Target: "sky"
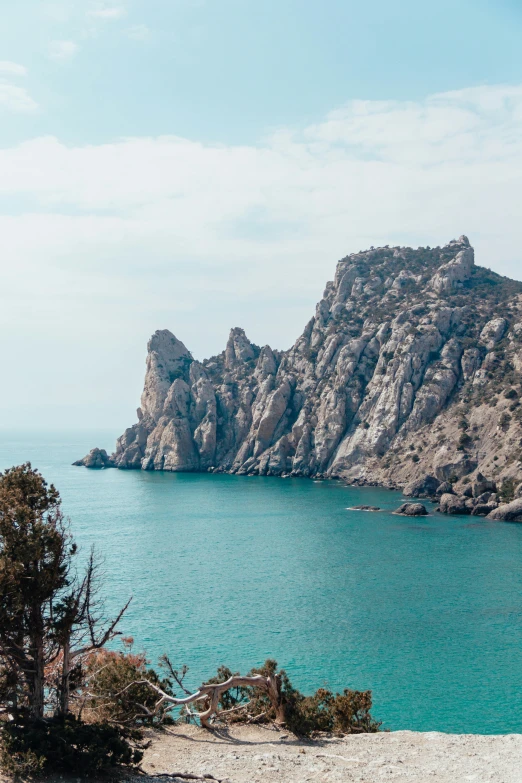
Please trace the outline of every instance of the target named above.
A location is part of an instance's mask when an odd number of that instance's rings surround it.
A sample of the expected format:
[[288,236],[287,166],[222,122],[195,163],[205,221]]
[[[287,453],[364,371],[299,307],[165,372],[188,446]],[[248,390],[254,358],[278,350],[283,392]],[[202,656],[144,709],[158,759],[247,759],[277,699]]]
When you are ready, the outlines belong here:
[[441,245],[465,232],[476,249],[476,263],[522,280],[522,7],[519,0],[440,0],[431,4],[410,0],[262,0],[21,0],[3,4],[0,31],[0,353],[4,382],[0,387],[0,429],[122,429],[134,422],[143,380],[147,340],[157,328],[170,328],[199,359],[223,350],[230,327],[243,326],[254,343],[287,349],[302,330],[341,256],[375,245]]

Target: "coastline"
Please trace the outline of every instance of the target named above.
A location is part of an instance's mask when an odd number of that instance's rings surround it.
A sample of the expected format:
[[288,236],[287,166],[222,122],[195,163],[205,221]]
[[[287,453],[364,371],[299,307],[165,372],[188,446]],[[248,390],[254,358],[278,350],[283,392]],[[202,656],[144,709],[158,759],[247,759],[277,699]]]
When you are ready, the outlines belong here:
[[[300,472],[286,472],[282,473],[266,474],[273,478],[283,479],[294,478],[309,480],[314,482],[333,481],[338,481],[347,486],[376,488],[391,491],[402,492],[407,485],[407,481],[400,483],[388,482],[384,483],[365,478],[349,479],[339,475],[331,475],[320,473],[306,475]],[[76,467],[84,467],[92,471],[102,470],[143,471],[161,473],[174,473],[208,475],[234,475],[255,478],[260,475],[239,471],[226,469],[221,467],[215,468],[187,470],[176,470],[149,468],[145,469],[137,466],[124,466],[112,464],[84,464],[86,457],[71,463]],[[98,448],[91,451],[100,451]]]
[[[487,479],[478,471],[472,480],[469,475],[460,481],[448,482],[427,474],[423,477],[405,482],[384,482],[363,477],[353,478],[325,473],[305,474],[301,470],[281,473],[263,474],[275,478],[285,479],[292,478],[305,478],[315,483],[330,482],[340,482],[344,487],[371,488],[400,493],[407,502],[415,500],[419,506],[421,500],[437,505],[435,510],[450,516],[471,516],[506,522],[522,522],[522,482],[511,480],[511,497],[502,497],[502,489],[494,479]],[[106,451],[100,459],[101,450],[94,448],[85,458],[76,461],[71,465],[92,470],[118,469],[165,473],[178,473],[208,475],[230,475],[256,477],[261,474],[229,469],[222,467],[216,468],[185,470],[170,470],[132,466],[115,465],[112,460],[108,460]],[[363,507],[347,507],[347,510],[380,511],[380,507]],[[399,514],[405,516],[427,516],[426,512],[417,513]]]

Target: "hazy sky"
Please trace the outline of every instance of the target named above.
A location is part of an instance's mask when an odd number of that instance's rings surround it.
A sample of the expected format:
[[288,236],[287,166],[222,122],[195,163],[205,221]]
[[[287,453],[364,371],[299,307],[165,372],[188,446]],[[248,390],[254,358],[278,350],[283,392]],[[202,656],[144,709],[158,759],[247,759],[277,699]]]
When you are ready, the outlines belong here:
[[88,0],[4,0],[0,33],[0,354],[4,378],[0,388],[0,428],[122,428],[133,422],[143,379],[146,340],[156,328],[170,328],[199,359],[223,349],[230,326],[243,326],[253,341],[286,349],[300,333],[340,257],[375,244],[439,245],[465,232],[476,248],[476,262],[522,279],[522,12],[519,0],[441,0],[431,4],[410,0],[153,0],[99,2]]

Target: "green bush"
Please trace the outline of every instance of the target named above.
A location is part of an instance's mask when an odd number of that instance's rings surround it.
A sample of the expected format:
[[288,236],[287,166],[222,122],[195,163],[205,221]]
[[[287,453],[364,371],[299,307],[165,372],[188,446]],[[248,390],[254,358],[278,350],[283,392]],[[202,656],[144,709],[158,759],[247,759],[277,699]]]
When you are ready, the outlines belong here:
[[504,431],[508,429],[511,421],[511,417],[510,414],[504,411],[501,416],[499,420],[499,424],[500,426]]
[[472,443],[472,438],[464,431],[460,436],[458,441],[457,450],[462,451],[466,450]]
[[[370,712],[372,705],[371,691],[358,691],[345,689],[342,694],[332,692],[322,688],[310,696],[305,696],[292,685],[288,676],[284,670],[277,671],[277,662],[269,658],[261,668],[253,669],[249,674],[277,677],[284,707],[286,727],[298,736],[307,737],[317,732],[372,733],[379,731],[381,724],[373,719]],[[240,688],[223,694],[219,707],[224,710],[236,709],[229,718],[235,722],[251,721],[266,722],[276,719],[268,695],[256,689],[246,688]],[[217,676],[211,682],[222,682],[232,676],[232,672],[225,667],[220,667]],[[244,709],[237,709],[244,705]]]
[[129,740],[137,740],[140,736],[107,723],[87,724],[70,715],[65,718],[55,718],[34,720],[20,719],[4,724],[1,736],[0,753],[0,761],[5,771],[17,775],[29,775],[58,772],[93,776],[110,770],[120,765],[131,767],[138,765],[143,757],[142,751],[133,746]]
[[515,495],[515,490],[517,482],[511,478],[505,478],[500,488],[499,493],[501,500],[505,502],[510,502],[514,499]]
[[371,691],[357,691],[345,689],[342,694],[335,694],[325,689],[320,689],[311,696],[306,697],[297,691],[293,691],[291,698],[287,698],[285,705],[286,724],[289,730],[298,736],[309,736],[317,732],[360,733],[373,733],[379,731],[381,724],[372,718],[370,712],[372,704]]

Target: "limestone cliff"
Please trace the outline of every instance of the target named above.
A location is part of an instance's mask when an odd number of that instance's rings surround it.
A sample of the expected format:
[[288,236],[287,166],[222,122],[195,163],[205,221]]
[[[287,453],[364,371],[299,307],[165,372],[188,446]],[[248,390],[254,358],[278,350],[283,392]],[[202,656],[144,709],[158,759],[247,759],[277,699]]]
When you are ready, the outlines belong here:
[[474,264],[474,252],[465,235],[441,248],[384,247],[349,255],[338,262],[334,281],[328,283],[314,315],[291,350],[281,352],[251,344],[242,329],[233,328],[224,353],[203,362],[195,361],[185,346],[167,330],[157,331],[149,341],[145,381],[137,423],[123,433],[110,460],[91,459],[92,466],[178,471],[227,471],[241,474],[327,476],[396,487],[430,473],[442,481],[462,478],[479,470],[491,477],[522,481],[522,387],[522,285]]

